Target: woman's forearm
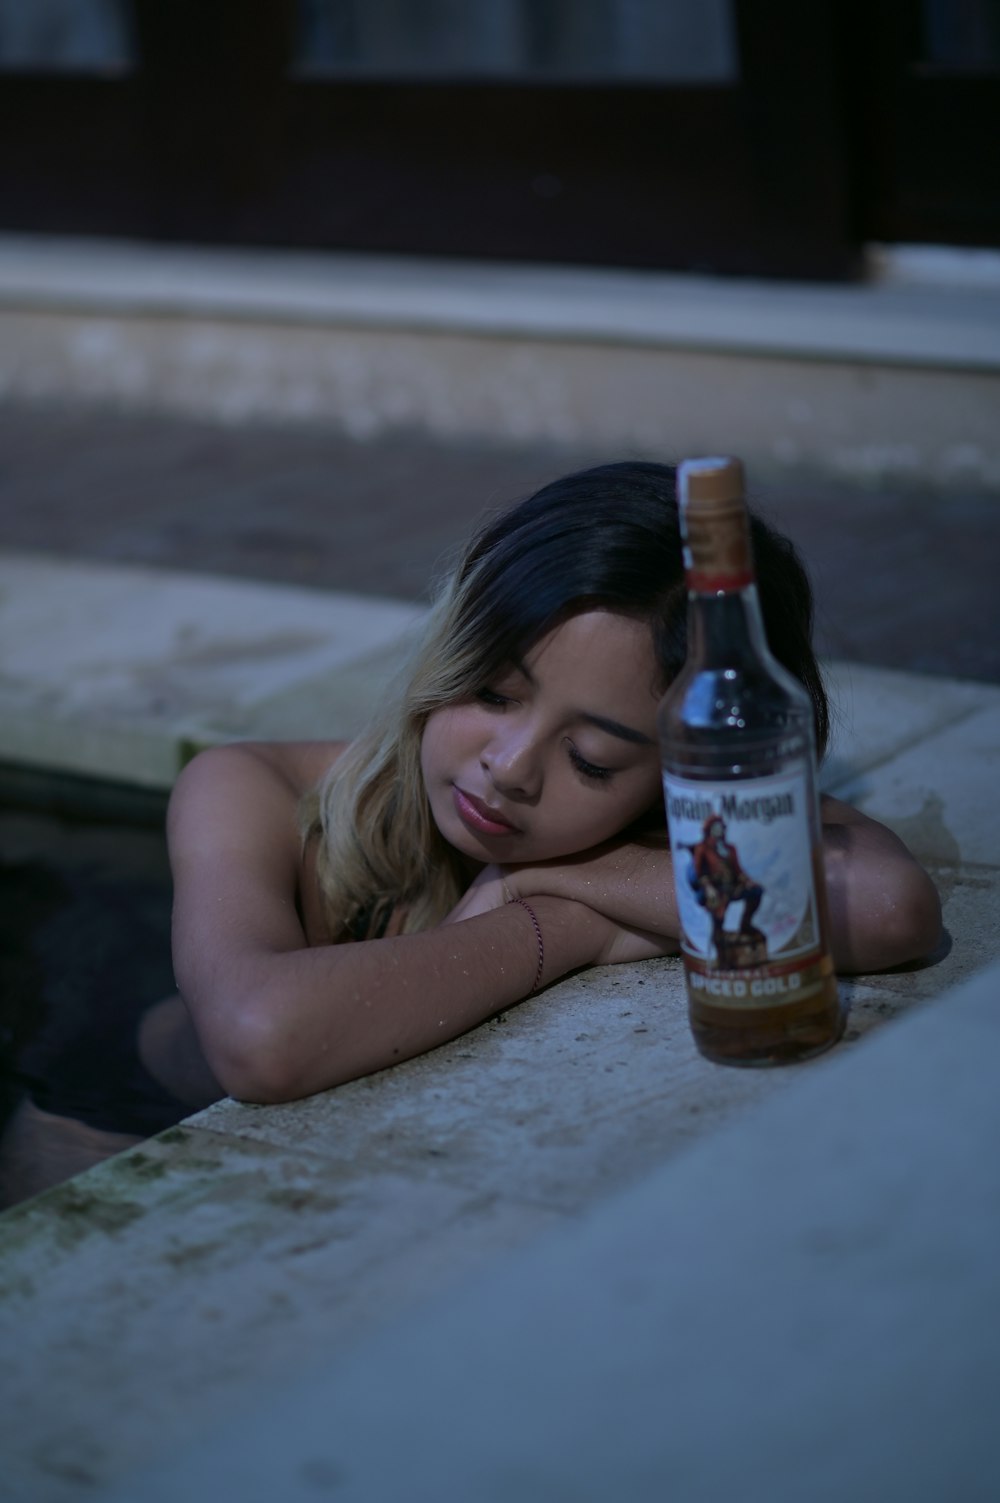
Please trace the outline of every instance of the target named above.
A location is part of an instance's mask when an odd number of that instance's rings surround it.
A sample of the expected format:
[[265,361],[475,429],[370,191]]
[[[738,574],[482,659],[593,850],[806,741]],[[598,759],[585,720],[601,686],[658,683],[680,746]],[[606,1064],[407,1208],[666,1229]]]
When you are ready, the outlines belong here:
[[676,942],[680,933],[671,854],[664,841],[650,840],[609,846],[558,862],[509,869],[506,878],[508,888],[514,895],[527,896],[546,894],[588,904],[616,924],[641,930]]
[[[889,829],[837,800],[825,799],[822,833],[831,929],[831,947],[836,968],[843,973],[872,972],[912,961],[931,953],[941,938],[940,902],[932,880],[902,843]],[[652,840],[604,848],[564,861],[510,869],[506,874],[507,888],[519,895],[546,893],[589,904],[617,924],[668,937],[680,936],[672,860],[669,848]]]
[[[269,1102],[301,1098],[410,1058],[456,1037],[531,993],[538,966],[538,942],[531,916],[517,903],[471,919],[415,935],[359,943],[282,951],[249,951],[213,968],[211,985],[193,973],[180,982],[210,1066],[228,1093],[246,1101]],[[545,941],[541,986],[597,958],[608,937],[608,922],[584,905],[541,896],[532,902]]]
[[[299,1098],[418,1054],[461,1033],[531,992],[538,967],[538,940],[531,917],[520,905],[491,904],[498,910],[420,934],[351,944],[312,944],[307,939],[308,889],[315,880],[301,849],[296,815],[303,774],[313,770],[312,750],[229,746],[199,755],[182,774],[171,801],[168,826],[174,881],[173,947],[175,975],[210,1070],[226,1092],[248,1100],[275,1101]],[[602,957],[613,939],[613,925],[585,905],[547,897],[532,903],[542,929],[545,951],[542,984]]]

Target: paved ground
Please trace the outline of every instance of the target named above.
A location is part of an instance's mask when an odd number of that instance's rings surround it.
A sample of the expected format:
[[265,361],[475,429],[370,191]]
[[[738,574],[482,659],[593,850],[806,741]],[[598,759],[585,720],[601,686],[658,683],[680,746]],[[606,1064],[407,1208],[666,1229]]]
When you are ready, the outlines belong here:
[[[0,549],[34,549],[405,597],[418,597],[482,510],[507,503],[566,470],[598,459],[629,457],[539,446],[501,449],[482,444],[446,444],[418,436],[363,443],[312,427],[219,427],[178,418],[8,406],[0,408]],[[1000,507],[994,498],[956,492],[943,496],[916,489],[873,492],[827,481],[794,485],[784,481],[756,488],[759,507],[794,537],[809,563],[817,591],[817,641],[823,654],[877,665],[1000,683],[1000,593],[996,588],[996,562],[1000,555]]]

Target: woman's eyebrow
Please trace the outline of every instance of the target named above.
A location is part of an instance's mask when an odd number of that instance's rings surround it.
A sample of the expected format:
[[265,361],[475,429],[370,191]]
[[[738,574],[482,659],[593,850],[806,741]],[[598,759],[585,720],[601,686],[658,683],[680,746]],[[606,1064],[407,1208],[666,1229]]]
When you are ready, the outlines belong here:
[[[635,745],[651,746],[655,744],[653,739],[645,734],[612,719],[594,714],[581,712],[580,718],[586,722],[592,724],[608,733]],[[511,660],[512,666],[532,685],[537,687],[537,682],[530,669],[523,659],[515,656]]]
[[614,736],[631,743],[646,746],[650,746],[655,744],[652,738],[637,730],[605,717],[593,714],[583,713],[580,718]]

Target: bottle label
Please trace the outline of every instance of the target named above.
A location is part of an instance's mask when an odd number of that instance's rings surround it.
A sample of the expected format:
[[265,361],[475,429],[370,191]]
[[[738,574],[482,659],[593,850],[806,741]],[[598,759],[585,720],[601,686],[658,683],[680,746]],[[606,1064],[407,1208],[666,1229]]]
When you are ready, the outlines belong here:
[[812,844],[811,785],[805,769],[761,778],[715,783],[664,775],[664,788],[681,928],[681,946],[691,992],[720,1007],[763,1006],[803,1000],[822,985],[827,966],[819,966],[823,944]]

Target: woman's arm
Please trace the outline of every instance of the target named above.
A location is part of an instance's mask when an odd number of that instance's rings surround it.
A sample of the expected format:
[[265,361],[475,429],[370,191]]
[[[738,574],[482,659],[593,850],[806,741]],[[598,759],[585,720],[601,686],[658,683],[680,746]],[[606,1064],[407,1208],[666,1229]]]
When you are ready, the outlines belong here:
[[612,924],[614,937],[605,948],[600,963],[622,963],[678,953],[679,922],[673,881],[672,860],[664,832],[653,832],[638,839],[614,841],[568,858],[523,866],[486,866],[448,917],[449,924],[492,910],[520,896],[533,902],[544,894],[584,903],[605,916]]
[[876,971],[926,957],[938,947],[942,934],[941,903],[932,879],[894,832],[842,801],[826,796],[821,800],[827,890],[836,970],[847,974]]
[[[184,770],[170,802],[168,833],[175,885],[174,962],[178,986],[191,1013],[209,1068],[229,1095],[262,1102],[296,1099],[411,1057],[455,1037],[528,994],[534,981],[538,956],[534,925],[521,905],[507,906],[462,925],[357,944],[308,946],[298,899],[303,866],[297,824],[298,798],[330,762],[338,749],[241,745],[204,752]],[[581,903],[544,895],[533,903],[545,937],[544,983],[602,957],[615,932],[607,920]]]
[[[941,934],[940,902],[932,880],[900,840],[884,826],[843,802],[824,796],[821,809],[833,957],[838,972],[851,973],[880,970],[926,956],[938,945]],[[676,949],[679,929],[671,856],[665,835],[650,835],[640,840],[616,843],[561,861],[522,867],[486,868],[451,917],[460,918],[509,900],[508,895],[530,898],[545,893],[588,903],[622,929],[614,959],[631,960]],[[660,949],[648,948],[655,936]]]

